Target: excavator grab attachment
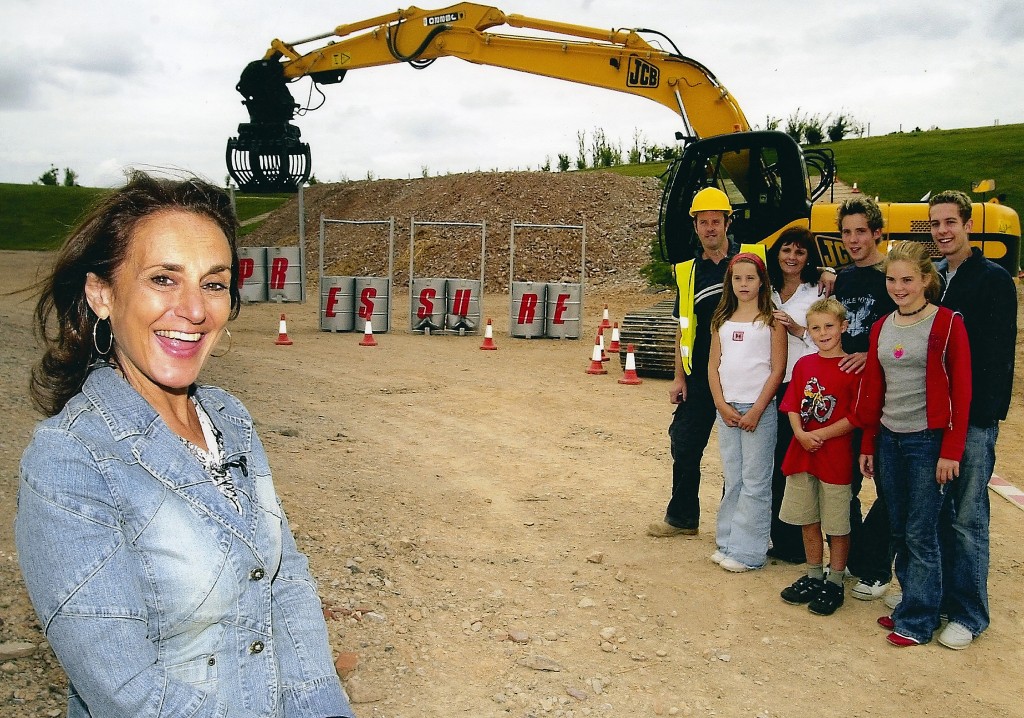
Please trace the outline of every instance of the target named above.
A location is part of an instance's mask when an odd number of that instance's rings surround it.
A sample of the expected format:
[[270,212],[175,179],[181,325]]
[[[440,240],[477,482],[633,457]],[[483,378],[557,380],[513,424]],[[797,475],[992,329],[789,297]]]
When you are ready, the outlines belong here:
[[251,63],[244,69],[236,88],[243,96],[252,122],[239,124],[237,137],[229,138],[226,149],[226,163],[230,175],[243,192],[262,193],[296,192],[299,186],[308,180],[311,172],[311,155],[309,145],[302,142],[299,128],[289,122],[298,107],[287,88],[281,64],[274,60],[260,60]]

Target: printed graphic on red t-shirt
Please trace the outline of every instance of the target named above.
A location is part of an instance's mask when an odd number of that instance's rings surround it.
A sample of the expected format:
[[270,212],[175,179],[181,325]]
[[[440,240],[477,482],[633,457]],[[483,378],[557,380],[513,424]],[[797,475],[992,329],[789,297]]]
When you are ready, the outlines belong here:
[[817,377],[811,376],[804,387],[800,410],[801,421],[805,429],[812,420],[821,423],[827,422],[831,417],[835,408],[837,400],[835,396],[827,393]]

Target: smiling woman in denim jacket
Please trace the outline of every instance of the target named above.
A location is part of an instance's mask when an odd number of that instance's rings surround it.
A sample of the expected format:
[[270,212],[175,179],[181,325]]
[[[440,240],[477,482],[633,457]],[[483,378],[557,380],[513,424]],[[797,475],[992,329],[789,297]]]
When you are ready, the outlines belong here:
[[304,556],[299,553],[273,485],[267,458],[246,408],[223,389],[196,384],[201,369],[239,308],[236,222],[226,194],[205,182],[157,180],[136,172],[123,188],[107,196],[71,234],[42,286],[35,319],[47,350],[32,375],[32,399],[49,418],[40,423],[22,459],[16,534],[21,569],[45,635],[69,678],[69,716],[114,718],[144,716],[321,718],[352,715],[334,667],[319,599]]

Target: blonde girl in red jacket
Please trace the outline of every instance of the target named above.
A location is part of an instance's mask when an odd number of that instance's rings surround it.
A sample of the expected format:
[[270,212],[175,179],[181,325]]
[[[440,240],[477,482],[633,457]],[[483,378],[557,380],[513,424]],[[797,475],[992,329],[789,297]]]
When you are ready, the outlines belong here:
[[857,422],[864,428],[860,459],[863,475],[872,477],[888,505],[896,575],[903,589],[903,599],[891,615],[879,618],[878,623],[889,630],[887,641],[902,648],[927,643],[939,625],[939,607],[942,596],[938,517],[946,496],[947,483],[956,479],[965,443],[971,396],[970,353],[962,316],[938,305],[939,281],[934,265],[921,244],[905,241],[893,245],[885,260],[886,287],[898,309],[874,323],[870,335],[870,346],[856,409]]

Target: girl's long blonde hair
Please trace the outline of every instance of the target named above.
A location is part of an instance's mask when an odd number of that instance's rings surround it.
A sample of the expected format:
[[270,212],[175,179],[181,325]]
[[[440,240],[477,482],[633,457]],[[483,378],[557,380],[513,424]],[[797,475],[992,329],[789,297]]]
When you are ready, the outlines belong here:
[[723,290],[721,299],[711,319],[711,327],[713,332],[717,332],[726,321],[734,314],[738,307],[738,300],[732,289],[732,281],[734,264],[745,262],[754,265],[761,283],[758,293],[758,314],[755,320],[759,320],[768,327],[773,327],[775,323],[774,310],[771,293],[771,287],[765,263],[760,256],[751,252],[744,252],[734,256],[728,264],[723,283]]

